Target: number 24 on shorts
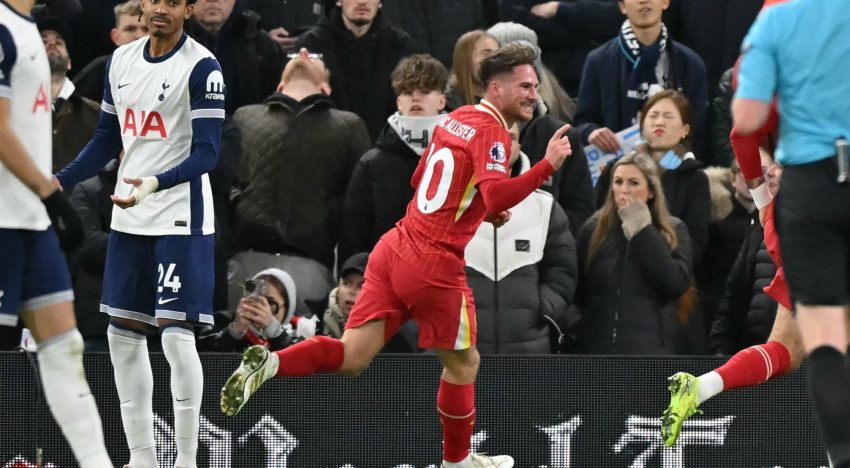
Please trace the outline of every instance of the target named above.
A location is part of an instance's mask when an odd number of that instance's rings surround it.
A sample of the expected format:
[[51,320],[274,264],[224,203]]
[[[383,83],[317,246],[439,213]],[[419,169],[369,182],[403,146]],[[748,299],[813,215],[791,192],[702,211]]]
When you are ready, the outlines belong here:
[[171,262],[166,269],[162,263],[158,265],[158,283],[157,291],[162,292],[164,288],[171,288],[173,293],[178,293],[181,285],[179,276],[174,275],[176,264]]

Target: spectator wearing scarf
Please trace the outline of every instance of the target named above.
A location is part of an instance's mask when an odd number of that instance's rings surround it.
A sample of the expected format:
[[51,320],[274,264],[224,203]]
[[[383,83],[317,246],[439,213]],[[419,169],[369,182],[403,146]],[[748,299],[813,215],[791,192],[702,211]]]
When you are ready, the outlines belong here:
[[595,144],[604,150],[614,152],[620,148],[613,134],[638,122],[638,111],[653,93],[663,89],[675,89],[683,93],[694,108],[696,133],[700,134],[703,126],[708,97],[707,78],[705,65],[700,57],[688,47],[670,38],[661,19],[662,14],[669,4],[669,0],[652,0],[648,3],[641,0],[620,0],[620,10],[628,16],[621,28],[620,34],[591,52],[585,63],[579,93],[575,123],[584,144]]

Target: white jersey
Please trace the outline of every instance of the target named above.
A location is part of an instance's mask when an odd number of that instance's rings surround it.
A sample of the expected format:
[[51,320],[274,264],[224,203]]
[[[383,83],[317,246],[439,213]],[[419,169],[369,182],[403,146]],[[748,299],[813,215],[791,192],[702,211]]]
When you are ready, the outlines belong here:
[[[11,126],[39,170],[47,177],[51,177],[52,155],[52,131],[50,87],[50,72],[44,46],[34,21],[31,17],[21,15],[0,0],[0,99],[10,99],[10,111]],[[41,231],[49,228],[50,220],[40,199],[0,162],[0,228],[36,230]]]
[[[123,177],[141,177],[158,175],[172,169],[189,158],[193,142],[193,120],[198,119],[224,119],[224,83],[219,64],[208,50],[184,34],[174,49],[164,56],[153,58],[147,52],[149,38],[145,37],[117,49],[110,60],[101,110],[117,116],[125,155],[119,167],[115,195],[127,198],[133,187],[123,182]],[[113,208],[111,229],[141,236],[209,234],[214,232],[213,200],[208,175],[204,173],[196,178],[169,188],[162,187],[135,206],[127,209]]]

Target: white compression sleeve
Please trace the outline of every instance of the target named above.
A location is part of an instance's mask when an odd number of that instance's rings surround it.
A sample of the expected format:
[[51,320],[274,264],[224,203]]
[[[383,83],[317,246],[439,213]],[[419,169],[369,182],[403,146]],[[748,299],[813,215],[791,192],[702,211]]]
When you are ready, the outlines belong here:
[[107,332],[116,388],[119,398],[123,425],[130,453],[129,465],[135,468],[157,468],[157,461],[154,435],[152,401],[153,393],[153,378],[149,358],[146,338],[143,334],[110,325]]
[[195,342],[193,331],[183,328],[172,326],[162,330],[162,344],[164,353],[171,369],[171,390],[174,412],[174,428],[177,448],[178,452],[175,466],[191,468],[196,468],[196,455],[198,444],[200,410],[203,391],[203,373]]

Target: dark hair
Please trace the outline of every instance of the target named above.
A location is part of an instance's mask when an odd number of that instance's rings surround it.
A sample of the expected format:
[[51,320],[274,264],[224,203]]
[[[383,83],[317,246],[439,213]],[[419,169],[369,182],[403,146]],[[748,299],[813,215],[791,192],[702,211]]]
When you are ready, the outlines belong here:
[[690,132],[680,142],[686,149],[690,150],[690,144],[691,136],[695,129],[692,108],[686,96],[677,90],[666,89],[656,93],[646,101],[641,110],[639,116],[641,134],[644,130],[644,122],[651,108],[664,99],[670,99],[674,104],[679,112],[682,122],[690,127]]
[[407,57],[400,61],[393,71],[391,76],[393,89],[396,95],[416,90],[429,91],[437,90],[443,93],[448,80],[448,73],[444,65],[429,54],[416,54]]
[[479,74],[480,80],[485,87],[498,75],[506,73],[512,72],[515,67],[522,65],[529,65],[534,66],[534,61],[538,57],[538,53],[532,48],[520,43],[512,42],[502,47],[492,55],[484,59],[481,63]]

